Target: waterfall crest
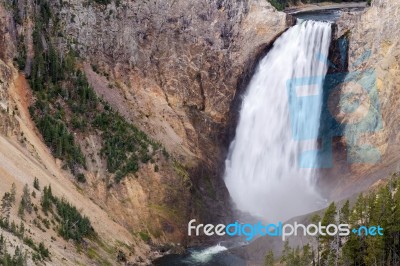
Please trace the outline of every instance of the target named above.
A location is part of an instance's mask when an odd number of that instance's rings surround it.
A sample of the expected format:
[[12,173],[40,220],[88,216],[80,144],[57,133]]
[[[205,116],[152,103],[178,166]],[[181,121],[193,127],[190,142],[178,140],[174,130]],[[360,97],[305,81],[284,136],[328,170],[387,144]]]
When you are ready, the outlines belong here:
[[[306,152],[316,150],[322,102],[322,83],[327,71],[327,61],[322,58],[327,58],[331,37],[331,24],[325,22],[305,21],[299,23],[288,30],[276,40],[272,49],[260,62],[247,88],[242,104],[235,139],[232,141],[226,163],[224,180],[236,207],[240,210],[270,221],[284,220],[320,208],[323,202],[315,187],[317,172],[315,165],[317,163],[316,152]],[[289,89],[291,82],[300,80],[297,85],[294,92]],[[296,101],[301,98],[306,101]]]

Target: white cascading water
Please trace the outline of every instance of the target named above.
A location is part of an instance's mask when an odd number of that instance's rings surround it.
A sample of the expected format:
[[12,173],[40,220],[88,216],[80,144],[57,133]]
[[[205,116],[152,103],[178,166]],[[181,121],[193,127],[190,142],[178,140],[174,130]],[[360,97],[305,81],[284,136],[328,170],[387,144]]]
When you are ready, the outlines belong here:
[[194,251],[189,258],[190,259],[186,262],[191,264],[206,263],[210,261],[214,255],[227,250],[227,248],[219,244],[212,246],[205,249],[201,251]]
[[[317,137],[322,104],[322,83],[327,71],[327,60],[321,59],[321,55],[327,57],[331,39],[331,24],[326,22],[304,21],[292,27],[276,40],[272,49],[260,62],[243,98],[235,139],[231,144],[229,154],[226,160],[225,183],[236,206],[240,210],[262,218],[267,221],[275,222],[280,221],[315,210],[325,204],[315,188],[315,184],[317,172],[315,167],[305,168],[300,167],[299,157],[304,151],[317,149],[316,139],[305,141],[296,140],[294,134],[306,133]],[[296,106],[296,114],[289,112],[289,106],[287,82],[295,78],[309,79],[310,86],[305,85],[299,86],[296,90],[296,97],[311,95],[318,97],[317,102],[310,105],[305,104]],[[311,152],[307,160],[317,162],[316,155]],[[293,116],[307,118],[304,123],[304,119],[292,120]],[[312,77],[323,77],[319,79],[312,80]]]

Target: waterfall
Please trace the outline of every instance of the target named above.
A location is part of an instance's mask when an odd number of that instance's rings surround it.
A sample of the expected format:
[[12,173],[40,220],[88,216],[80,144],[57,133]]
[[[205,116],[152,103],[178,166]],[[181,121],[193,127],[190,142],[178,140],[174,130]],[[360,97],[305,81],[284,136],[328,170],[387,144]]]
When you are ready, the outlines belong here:
[[244,95],[235,137],[231,144],[226,163],[224,179],[232,199],[238,209],[269,221],[277,221],[286,219],[318,209],[324,204],[315,187],[317,174],[316,165],[318,160],[316,150],[322,103],[322,84],[327,71],[327,58],[331,37],[331,24],[326,22],[306,21],[300,21],[296,25],[287,30],[280,38],[275,41],[274,45],[267,55],[261,60],[250,82]]

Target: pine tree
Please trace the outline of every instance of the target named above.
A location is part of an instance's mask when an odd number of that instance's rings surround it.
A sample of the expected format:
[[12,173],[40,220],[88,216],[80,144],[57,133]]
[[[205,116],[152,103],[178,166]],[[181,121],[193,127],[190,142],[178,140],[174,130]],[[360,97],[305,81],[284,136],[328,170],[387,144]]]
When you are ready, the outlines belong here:
[[271,250],[266,254],[264,262],[264,266],[273,266],[274,264],[274,255],[272,250]]
[[347,200],[340,210],[340,223],[343,224],[347,224],[351,221],[349,221],[350,215],[350,205],[349,200]]
[[[316,252],[317,253],[316,260],[317,264],[321,263],[320,262],[320,253],[321,249],[320,240],[320,236],[317,234],[313,240],[315,240]],[[317,214],[316,214],[312,216],[311,221],[312,224],[317,224],[321,221],[321,217]]]
[[289,245],[289,241],[285,241],[284,248],[280,262],[281,263],[288,266],[303,266],[301,265],[300,264],[302,259],[299,247],[297,247],[294,249],[292,249]]
[[312,264],[313,258],[313,256],[310,245],[309,244],[305,244],[307,245],[303,246],[301,259],[300,264],[301,265],[307,266]]
[[47,215],[48,212],[51,211],[52,204],[53,200],[53,194],[52,196],[51,186],[47,187],[45,186],[43,190],[43,194],[41,200],[41,204],[43,212]]
[[366,209],[366,200],[364,197],[363,193],[360,193],[354,206],[351,213],[350,218],[350,223],[353,225],[361,224],[365,224],[366,221],[365,217]]
[[30,214],[32,211],[32,207],[31,196],[29,188],[27,184],[26,183],[23,190],[23,194],[22,196],[18,213],[20,217],[22,217],[24,216],[24,212],[26,211]]
[[44,259],[48,258],[50,254],[48,249],[45,246],[43,242],[41,242],[38,247],[38,252],[40,255],[42,259]]
[[[364,263],[365,251],[364,253],[365,247],[364,242],[361,237],[355,234],[350,234],[347,240],[342,249],[342,261],[347,265],[363,265]],[[361,225],[364,225],[366,209],[367,204],[364,195],[360,193],[354,206],[350,212],[350,215],[349,219],[351,228],[357,228]]]
[[40,191],[40,186],[39,181],[37,177],[36,178],[35,176],[33,185],[36,190]]
[[376,265],[384,264],[389,254],[390,249],[388,248],[394,241],[392,231],[393,226],[394,222],[393,220],[394,218],[392,214],[394,210],[394,204],[389,186],[389,185],[381,188],[375,197],[374,206],[373,208],[368,208],[372,211],[369,214],[369,226],[380,226],[385,229],[385,234],[383,236],[379,235],[372,237],[366,237],[367,249],[367,255],[365,259],[367,264],[378,264]]
[[[332,264],[332,262],[336,257],[336,251],[335,240],[334,236],[332,236],[324,232],[326,234],[320,236],[321,248],[322,249],[321,256],[321,260],[322,264]],[[326,227],[327,226],[331,224],[336,224],[336,216],[337,212],[336,210],[336,206],[334,202],[332,202],[328,207],[321,221],[321,225]]]
[[[389,246],[390,248],[393,252],[392,261],[389,261],[389,264],[395,265],[400,262],[400,190],[398,187],[397,190],[393,197],[393,204],[394,208],[393,213],[393,223],[391,228],[390,229],[392,233],[393,241],[393,243]],[[400,181],[400,177],[399,179],[398,183]]]
[[12,221],[11,224],[10,229],[13,234],[14,234],[18,231],[16,229],[17,227],[14,221]]
[[21,221],[19,228],[19,235],[22,239],[24,236],[25,230],[24,223]]
[[0,236],[0,255],[3,255],[6,251],[6,242],[4,237],[2,233]]
[[10,194],[10,198],[11,204],[14,204],[16,199],[16,187],[15,183],[13,183],[11,189]]
[[11,200],[11,194],[8,192],[6,192],[3,197],[1,203],[1,220],[8,220],[10,215],[10,210],[12,205]]

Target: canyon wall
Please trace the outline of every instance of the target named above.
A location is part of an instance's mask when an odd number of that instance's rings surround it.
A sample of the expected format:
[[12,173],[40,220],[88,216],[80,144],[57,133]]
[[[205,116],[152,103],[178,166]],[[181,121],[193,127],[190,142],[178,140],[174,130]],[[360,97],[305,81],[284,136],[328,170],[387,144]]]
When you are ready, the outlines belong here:
[[0,119],[3,121],[0,125],[0,132],[5,135],[9,135],[17,132],[17,127],[15,119],[12,118],[13,107],[10,101],[9,93],[8,88],[12,82],[13,74],[12,62],[16,42],[15,33],[12,29],[11,24],[13,20],[11,16],[2,8],[0,8],[0,77]]
[[[273,42],[293,21],[284,14],[277,11],[265,0],[189,2],[184,0],[172,1],[116,1],[106,5],[72,0],[59,6],[54,4],[53,8],[60,20],[62,31],[55,34],[60,51],[70,46],[83,60],[83,67],[89,80],[95,91],[128,120],[165,146],[167,151],[180,162],[190,178],[190,197],[188,204],[189,213],[181,216],[201,217],[211,222],[228,218],[230,211],[229,197],[221,177],[226,150],[231,139],[240,102],[239,98],[251,76],[257,60]],[[164,184],[140,184],[146,195],[159,188],[170,187],[167,183],[179,180],[173,170],[165,172],[161,169],[158,179]],[[154,195],[175,206],[177,193],[170,191],[164,194],[161,189]],[[136,213],[135,220],[139,221],[143,213],[137,211],[143,208],[136,203],[128,208]],[[120,216],[124,223],[131,224],[131,218]],[[97,199],[105,189],[101,187],[95,194]],[[185,209],[179,208],[177,212],[182,213]],[[114,202],[113,210],[119,209]]]
[[[265,0],[192,2],[179,1],[119,1],[106,6],[94,4],[85,5],[80,1],[70,1],[61,7],[60,16],[65,28],[65,38],[61,38],[60,42],[67,40],[96,71],[107,77],[110,85],[99,92],[127,117],[141,126],[141,128],[166,145],[167,149],[175,154],[184,156],[184,160],[190,162],[192,158],[198,158],[213,164],[216,158],[221,159],[219,151],[223,130],[229,119],[230,106],[238,87],[242,86],[250,66],[257,56],[277,35],[285,30],[287,26],[285,14],[277,12]],[[120,99],[113,94],[121,94]]]
[[[336,38],[341,37],[348,41],[348,50],[345,54],[345,65],[348,72],[347,78],[340,90],[340,94],[345,98],[352,94],[349,99],[354,103],[358,102],[357,106],[344,117],[344,112],[335,112],[336,120],[344,125],[344,138],[336,144],[342,155],[338,155],[336,168],[331,171],[323,171],[328,180],[325,184],[333,198],[347,196],[358,191],[364,190],[374,182],[394,172],[399,171],[399,133],[400,117],[397,113],[400,106],[399,91],[400,87],[399,70],[399,47],[400,3],[386,0],[374,0],[371,6],[361,13],[344,13],[337,23]],[[340,56],[338,52],[336,64],[340,64]]]
[[[324,196],[330,200],[336,200],[349,197],[350,201],[354,200],[356,193],[375,189],[386,182],[379,180],[387,177],[400,170],[399,142],[400,138],[400,117],[398,113],[400,106],[400,2],[385,0],[372,0],[372,6],[361,12],[344,13],[334,27],[334,34],[329,57],[331,63],[328,74],[344,79],[344,83],[333,89],[332,98],[328,100],[328,104],[333,104],[329,110],[343,127],[343,135],[339,134],[332,139],[333,145],[333,168],[319,169],[321,175],[319,183],[320,189]],[[268,237],[261,237],[244,248],[233,251],[247,260],[247,265],[261,265],[264,261],[266,252],[270,249],[274,251],[275,258],[280,255],[284,245],[281,240]],[[322,211],[294,218],[288,222],[310,223],[311,216],[317,213],[322,216]],[[302,245],[309,241],[301,236],[290,240],[292,245]],[[361,157],[353,156],[354,148],[368,145],[364,152],[360,152]],[[350,103],[354,103],[354,109],[348,109],[348,113],[344,116],[342,107],[351,107]],[[379,151],[380,159],[376,160],[375,151]],[[345,99],[342,103],[337,98]],[[358,137],[355,142],[350,139]],[[359,158],[365,161],[353,160]],[[344,72],[344,76],[337,75]],[[360,121],[367,121],[363,125]]]
[[[43,185],[51,184],[56,195],[65,197],[89,217],[102,242],[107,244],[101,247],[88,245],[99,254],[90,258],[75,253],[71,242],[63,249],[65,242],[57,240],[51,250],[55,255],[54,261],[66,259],[71,265],[77,261],[85,264],[89,261],[104,259],[112,261],[119,249],[126,254],[129,261],[139,264],[149,263],[149,258],[174,247],[176,252],[183,244],[197,243],[200,239],[186,240],[186,225],[190,218],[199,218],[208,222],[221,221],[229,217],[231,205],[221,175],[225,153],[232,135],[242,93],[253,72],[258,58],[293,21],[275,9],[265,0],[209,1],[114,1],[107,4],[91,1],[85,2],[76,0],[55,2],[41,1],[40,6],[50,18],[50,25],[46,32],[38,32],[44,53],[48,53],[49,46],[54,44],[62,59],[68,50],[78,53],[77,65],[83,70],[96,93],[129,121],[165,147],[167,155],[158,155],[150,162],[141,164],[136,174],[131,174],[120,183],[111,183],[105,159],[101,157],[101,134],[84,134],[72,131],[88,162],[85,172],[86,183],[78,183],[60,160],[53,157],[54,152],[44,144],[44,140],[31,118],[28,109],[37,99],[26,79],[30,78],[35,59],[33,37],[38,26],[39,7],[29,0],[21,0],[16,3],[0,3],[0,118],[0,138],[2,142],[0,171],[6,180],[0,187],[3,195],[15,181],[19,193],[25,183],[31,185],[36,176]],[[31,231],[41,240],[49,241],[50,234],[41,234],[38,228],[30,224]],[[33,202],[40,206],[40,197]]]

